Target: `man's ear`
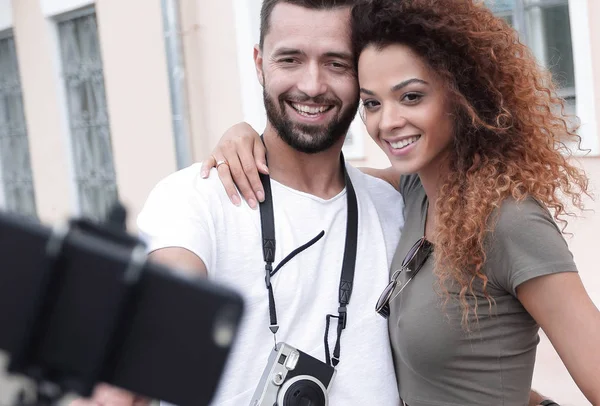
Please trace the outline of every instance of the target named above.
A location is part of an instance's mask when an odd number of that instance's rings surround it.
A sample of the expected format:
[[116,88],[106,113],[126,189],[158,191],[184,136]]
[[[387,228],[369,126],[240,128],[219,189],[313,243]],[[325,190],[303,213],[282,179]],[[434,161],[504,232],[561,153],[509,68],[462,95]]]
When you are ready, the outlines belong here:
[[254,48],[254,54],[253,54],[256,72],[258,80],[262,87],[264,87],[263,61],[262,52],[259,45],[255,45]]

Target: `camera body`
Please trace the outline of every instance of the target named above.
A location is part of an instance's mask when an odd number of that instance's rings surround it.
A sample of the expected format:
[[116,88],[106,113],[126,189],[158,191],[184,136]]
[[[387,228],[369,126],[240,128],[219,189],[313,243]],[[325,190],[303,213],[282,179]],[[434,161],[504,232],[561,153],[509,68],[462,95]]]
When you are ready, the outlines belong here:
[[278,343],[269,356],[268,362],[249,406],[292,406],[308,404],[314,406],[328,406],[328,392],[336,372],[335,368],[285,343]]

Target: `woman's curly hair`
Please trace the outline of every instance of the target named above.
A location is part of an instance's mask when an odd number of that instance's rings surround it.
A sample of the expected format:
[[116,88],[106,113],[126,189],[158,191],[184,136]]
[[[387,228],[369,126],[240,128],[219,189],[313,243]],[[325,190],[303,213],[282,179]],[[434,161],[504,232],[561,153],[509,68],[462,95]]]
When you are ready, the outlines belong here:
[[[568,162],[570,151],[565,143],[573,141],[579,144],[573,117],[566,117],[563,101],[557,94],[549,72],[539,66],[529,49],[519,42],[517,33],[503,20],[497,17],[481,2],[470,0],[359,0],[352,12],[353,41],[357,58],[366,47],[374,46],[380,49],[392,44],[403,44],[411,48],[440,76],[450,95],[455,117],[455,135],[450,155],[450,172],[439,192],[439,198],[435,203],[438,226],[434,237],[436,254],[435,271],[440,285],[448,294],[448,285],[459,286],[464,325],[468,326],[469,317],[477,314],[475,287],[480,286],[491,305],[490,298],[486,291],[487,278],[482,270],[486,260],[485,239],[493,229],[492,213],[510,196],[519,201],[531,196],[550,209],[556,220],[566,225],[565,216],[571,214],[565,201],[583,210],[582,196],[588,194],[588,179],[582,171]],[[470,307],[467,295],[475,297],[475,305]]]

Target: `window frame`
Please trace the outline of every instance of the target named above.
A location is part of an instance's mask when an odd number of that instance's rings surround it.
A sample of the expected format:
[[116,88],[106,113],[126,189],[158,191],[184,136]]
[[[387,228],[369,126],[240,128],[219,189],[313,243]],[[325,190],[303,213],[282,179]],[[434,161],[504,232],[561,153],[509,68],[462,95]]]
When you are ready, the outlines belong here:
[[[0,180],[1,184],[0,191],[0,208],[6,208],[7,201],[5,191],[4,182],[4,178],[2,158],[0,154]],[[0,40],[13,36],[13,31],[11,27],[6,28],[0,28]]]
[[[62,39],[60,33],[60,25],[72,20],[93,15],[98,23],[95,5],[92,3],[82,7],[59,15],[53,16],[48,20],[51,24],[55,50],[55,59],[57,67],[57,82],[59,86],[59,101],[62,108],[62,125],[66,136],[65,145],[68,152],[71,189],[71,203],[75,216],[83,216],[102,221],[108,213],[109,207],[102,209],[98,213],[98,207],[94,208],[93,213],[86,210],[86,202],[89,197],[84,195],[82,184],[87,181],[83,178],[86,174],[81,172],[76,155],[77,140],[73,131],[72,114],[69,102],[67,81],[62,50]],[[110,118],[107,111],[107,127],[110,146],[112,172],[110,175],[115,192],[115,199],[119,199],[118,187],[114,156],[114,148],[110,128]],[[108,102],[106,98],[106,90],[103,67],[102,74],[104,93],[104,106],[108,111]],[[97,32],[98,42],[100,42],[99,32]],[[100,48],[100,59],[102,57]]]
[[28,173],[22,174],[23,178],[16,179],[16,182],[25,182],[28,184],[23,187],[15,187],[14,189],[20,189],[26,191],[30,196],[31,200],[25,208],[18,204],[13,207],[9,207],[10,201],[8,190],[13,189],[6,178],[5,177],[2,153],[0,151],[0,206],[9,211],[23,215],[30,216],[37,218],[38,214],[36,193],[32,167],[30,143],[24,104],[22,84],[20,78],[20,69],[16,47],[16,41],[13,28],[0,30],[0,41],[12,39],[15,50],[15,61],[17,77],[18,97],[21,99],[23,131],[16,136],[23,138],[24,148],[27,148],[25,152],[28,163],[26,170]]
[[593,70],[591,58],[590,32],[587,8],[588,4],[587,0],[533,0],[527,4],[527,0],[515,0],[515,8],[511,11],[503,11],[494,14],[500,17],[513,16],[513,26],[518,33],[523,43],[529,45],[531,38],[526,22],[526,13],[533,8],[543,9],[567,5],[569,12],[570,33],[573,55],[574,75],[575,87],[558,88],[557,94],[566,99],[575,97],[575,113],[581,122],[581,126],[578,132],[581,138],[581,149],[577,149],[576,145],[572,147],[574,155],[581,156],[600,156],[600,136],[598,132],[595,104],[594,87],[588,85],[593,82]]

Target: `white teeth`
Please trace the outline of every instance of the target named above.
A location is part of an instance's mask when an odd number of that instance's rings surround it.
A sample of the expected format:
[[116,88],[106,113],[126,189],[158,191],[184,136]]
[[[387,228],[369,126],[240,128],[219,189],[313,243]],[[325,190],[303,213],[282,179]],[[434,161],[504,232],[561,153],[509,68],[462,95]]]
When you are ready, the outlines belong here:
[[403,148],[417,141],[420,137],[421,136],[411,136],[413,137],[406,138],[398,142],[392,143],[390,143],[393,148],[398,149]]
[[292,103],[291,105],[297,110],[305,113],[312,114],[317,114],[322,113],[329,109],[329,106],[319,106],[321,107],[309,106],[300,104]]

